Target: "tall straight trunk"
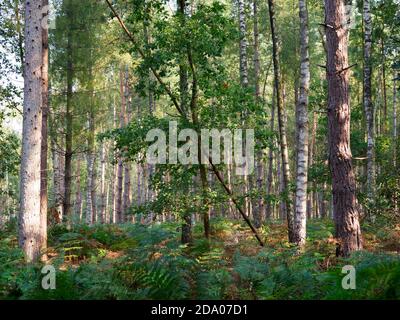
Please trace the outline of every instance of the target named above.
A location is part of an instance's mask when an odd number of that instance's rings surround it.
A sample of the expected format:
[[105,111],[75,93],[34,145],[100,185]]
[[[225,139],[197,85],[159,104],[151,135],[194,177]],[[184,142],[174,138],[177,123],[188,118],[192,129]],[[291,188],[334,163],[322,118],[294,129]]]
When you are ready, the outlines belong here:
[[30,262],[39,258],[42,245],[43,247],[41,234],[42,230],[41,225],[42,220],[40,212],[41,208],[40,195],[41,179],[41,143],[42,113],[42,81],[41,77],[42,51],[41,4],[28,0],[25,3],[25,50],[24,95],[23,122],[20,185],[19,241],[19,245],[23,249],[26,261]]
[[88,122],[89,128],[87,159],[87,168],[86,201],[86,224],[93,224],[95,221],[95,205],[96,205],[94,197],[94,190],[95,182],[94,184],[95,170],[95,148],[94,144],[95,134],[95,123],[93,105],[93,101],[91,98],[90,104],[91,104],[89,113],[89,117]]
[[[110,180],[111,188],[111,222],[115,224],[117,221],[116,207],[117,201],[117,166],[114,162],[112,169],[111,182]],[[116,102],[114,97],[113,110],[113,128],[116,129],[117,127],[117,117]],[[114,149],[113,152],[113,157],[117,158],[117,154]]]
[[[239,67],[241,84],[243,88],[247,88],[249,83],[248,76],[248,67],[247,46],[248,46],[246,34],[246,23],[245,4],[245,0],[238,0],[239,26],[240,37],[239,48],[239,57],[240,63]],[[245,212],[248,217],[251,215],[252,208],[251,207],[251,200],[249,196],[249,179],[247,172],[248,165],[249,164],[245,163],[245,168],[246,172],[243,178],[243,192],[245,196],[244,204],[245,208],[244,207]],[[244,127],[247,115],[247,109],[242,112],[242,123]]]
[[387,96],[386,77],[386,66],[385,47],[385,43],[383,39],[381,39],[381,46],[382,66],[382,81],[383,101],[384,110],[383,123],[383,131],[386,132],[387,124],[387,114],[388,110],[387,105]]
[[81,157],[79,156],[77,157],[76,166],[76,177],[75,186],[76,184],[75,190],[76,188],[75,195],[75,216],[77,217],[77,221],[81,222],[82,216],[82,200],[81,181]]
[[286,216],[288,224],[288,234],[289,242],[293,242],[293,219],[292,204],[290,198],[289,182],[290,178],[289,155],[288,151],[285,116],[282,101],[282,95],[280,82],[281,78],[279,59],[279,52],[278,37],[276,31],[276,20],[275,15],[274,0],[268,0],[270,22],[273,46],[274,83],[276,91],[278,118],[281,152],[281,160],[283,181],[282,182],[283,192],[285,196],[285,204]]
[[106,221],[106,208],[107,210],[106,198],[108,193],[106,191],[106,169],[107,171],[106,163],[107,165],[106,156],[107,158],[106,151],[106,146],[104,141],[103,141],[101,146],[100,165],[100,206],[99,219],[100,223],[105,223]]
[[374,109],[372,101],[371,83],[372,65],[371,49],[372,43],[372,21],[370,9],[370,0],[364,0],[363,11],[364,39],[364,65],[363,88],[363,100],[367,129],[367,193],[369,201],[372,202],[374,198],[375,186],[375,163],[374,156],[375,151],[374,140]]
[[94,158],[93,154],[89,151],[87,155],[87,173],[86,194],[86,223],[90,226],[93,222],[93,199],[92,195],[93,183],[94,159]]
[[[117,184],[116,207],[116,219],[118,223],[123,223],[123,209],[122,205],[123,187],[123,165],[122,156],[120,153],[118,156],[118,162],[117,177],[118,181]],[[120,96],[121,100],[120,117],[120,128],[122,128],[124,124],[125,101],[124,88],[124,78],[122,69],[120,72]]]
[[[131,191],[130,168],[130,164],[125,162],[124,167],[124,181],[123,206],[123,210],[124,216],[131,204]],[[123,124],[124,126],[128,124],[130,120],[130,102],[129,104],[130,99],[129,78],[129,72],[127,66],[125,70],[124,89],[124,104],[125,106],[123,112]]]
[[393,138],[394,144],[393,142],[394,147],[393,160],[394,167],[396,167],[397,163],[397,148],[398,140],[397,119],[397,81],[399,76],[398,75],[396,71],[394,71],[393,77],[393,132]]
[[[317,112],[314,111],[313,116],[313,122],[309,152],[309,168],[313,166],[314,162],[314,156],[316,149],[316,135],[318,120],[318,116]],[[314,200],[315,196],[314,191],[309,192],[309,197],[307,203],[307,217],[312,219],[313,215],[314,205]]]
[[[253,0],[253,20],[254,52],[254,66],[255,96],[255,102],[259,104],[261,95],[260,88],[260,64],[259,41],[258,14],[258,5],[257,0]],[[263,151],[264,150],[260,150],[257,156],[257,161],[256,165],[257,171],[257,177],[256,184],[259,191],[263,190],[264,178],[265,174],[264,170]],[[258,196],[257,203],[257,208],[253,212],[256,227],[260,227],[265,216],[265,205],[263,193]]]
[[240,72],[241,82],[243,86],[247,86],[248,84],[248,73],[247,50],[246,28],[245,5],[244,0],[238,0],[239,23],[240,39],[239,49],[240,51]]
[[328,104],[329,160],[332,177],[333,211],[338,242],[337,247],[337,256],[347,256],[354,251],[362,249],[362,243],[358,209],[355,186],[355,178],[352,166],[352,157],[350,147],[350,118],[349,95],[349,76],[348,45],[347,30],[343,27],[342,22],[345,16],[345,8],[343,0],[325,0],[325,19],[327,46],[328,51],[327,56]]
[[296,189],[296,199],[294,223],[294,240],[298,245],[303,246],[306,240],[307,197],[308,173],[308,141],[309,137],[308,126],[308,97],[310,82],[309,44],[308,25],[308,13],[306,0],[299,0],[300,30],[300,88],[298,106],[297,110],[298,114],[297,121],[297,166]]
[[[49,60],[48,33],[48,29],[42,27],[42,66],[41,70],[42,84],[42,109],[41,150],[41,178],[40,197],[41,233],[40,231],[42,251],[46,250],[47,246],[47,221],[48,199],[47,183],[48,173],[48,122],[49,98],[48,90],[49,86],[48,64]],[[48,0],[42,0],[42,8],[47,7],[48,5]],[[42,18],[45,18],[46,14],[42,14]]]
[[64,187],[64,159],[65,159],[62,140],[60,140],[60,146],[54,129],[51,120],[50,124],[52,125],[50,127],[52,132],[52,136],[50,140],[51,151],[52,155],[53,179],[54,191],[54,195],[55,201],[54,206],[59,218],[61,222],[63,215],[64,192],[65,194]]
[[[269,149],[268,162],[268,170],[267,179],[266,192],[267,196],[273,195],[272,194],[273,170],[274,148],[272,145]],[[276,91],[276,87],[274,86],[273,90],[273,94],[271,106],[270,130],[272,132],[274,131],[275,121],[275,113]],[[271,219],[272,215],[273,208],[271,202],[272,201],[268,201],[266,207],[266,219]]]
[[[187,66],[181,61],[179,68],[180,93],[180,106],[181,110],[186,113],[188,110],[189,96],[188,73]],[[181,236],[181,243],[186,244],[191,243],[193,239],[192,232],[192,224],[191,215],[184,213],[184,216],[182,217]],[[182,27],[184,27],[186,16],[186,0],[178,0],[177,5],[178,11],[181,21]]]
[[[72,176],[73,136],[73,119],[72,112],[73,80],[73,72],[72,49],[71,36],[72,38],[70,27],[67,32],[67,97],[65,119],[66,124],[65,145],[65,159],[64,166],[65,164],[64,175],[64,189],[63,218],[69,225],[71,216],[71,190]],[[67,18],[71,28],[73,24],[71,14],[71,4],[72,3],[68,2],[67,9]]]
[[[397,118],[397,81],[399,78],[399,74],[395,71],[394,70],[393,89],[393,167],[397,169],[397,149],[399,141],[398,140]],[[395,215],[399,215],[400,214],[399,209],[398,198],[396,194],[395,194],[393,199],[394,205],[394,211]]]
[[[152,84],[154,80],[154,76],[150,68],[148,71],[147,87],[148,85],[148,98],[150,114],[154,113],[156,107],[155,103],[154,90],[153,92]],[[146,15],[143,21],[144,40],[147,47],[150,44],[151,40],[150,25]],[[149,17],[151,14],[150,7],[148,4],[149,0],[144,0],[144,4],[146,12],[146,13]]]

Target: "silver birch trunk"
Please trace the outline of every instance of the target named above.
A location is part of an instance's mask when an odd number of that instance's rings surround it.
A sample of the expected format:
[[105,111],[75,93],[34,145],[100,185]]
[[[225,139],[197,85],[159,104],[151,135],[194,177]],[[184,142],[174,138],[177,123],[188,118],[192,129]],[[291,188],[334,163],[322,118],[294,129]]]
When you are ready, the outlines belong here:
[[301,246],[305,245],[306,237],[307,200],[308,166],[308,141],[309,137],[308,126],[308,95],[310,83],[309,43],[308,26],[308,17],[307,4],[306,0],[299,0],[300,30],[300,89],[297,113],[297,159],[296,196],[294,222],[294,240],[297,245]]

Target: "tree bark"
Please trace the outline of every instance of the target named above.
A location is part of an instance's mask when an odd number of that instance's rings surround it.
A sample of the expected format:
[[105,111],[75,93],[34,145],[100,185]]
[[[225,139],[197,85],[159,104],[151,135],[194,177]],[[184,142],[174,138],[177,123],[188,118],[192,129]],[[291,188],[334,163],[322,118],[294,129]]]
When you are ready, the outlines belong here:
[[297,166],[296,189],[296,199],[294,223],[294,240],[297,245],[302,246],[305,244],[306,238],[307,200],[308,170],[308,141],[309,137],[308,126],[308,97],[310,82],[309,44],[308,25],[308,13],[306,0],[299,0],[300,30],[300,58],[301,62],[300,69],[300,89],[298,105],[297,130]]
[[[42,67],[41,71],[42,81],[42,127],[41,132],[42,138],[41,145],[41,174],[40,201],[41,207],[40,211],[41,219],[41,242],[42,246],[40,250],[45,251],[47,247],[47,221],[48,199],[47,183],[48,171],[48,121],[49,99],[48,88],[49,90],[49,77],[48,73],[49,65],[48,29],[41,26],[42,36]],[[48,0],[42,0],[42,8],[48,7]],[[42,13],[42,20],[46,17],[47,13]]]
[[41,76],[42,56],[42,26],[41,28],[42,14],[41,10],[42,6],[41,1],[33,1],[27,0],[25,3],[25,59],[24,82],[24,98],[22,143],[20,185],[20,202],[19,225],[19,245],[23,249],[26,261],[31,262],[39,258],[42,246],[41,205],[41,152],[42,106],[43,101],[42,94],[42,80]]
[[350,130],[349,85],[348,44],[347,31],[341,24],[345,17],[345,8],[343,0],[325,0],[325,19],[327,46],[328,51],[327,56],[328,106],[329,157],[330,166],[332,177],[333,209],[336,231],[336,236],[338,240],[337,251],[337,256],[348,256],[354,251],[362,249],[362,242],[355,186],[355,179],[352,164],[352,157],[350,147]]
[[246,26],[245,7],[244,0],[238,0],[239,21],[240,41],[240,73],[241,81],[242,85],[246,87],[248,84],[248,76],[247,53],[247,49],[246,30]]

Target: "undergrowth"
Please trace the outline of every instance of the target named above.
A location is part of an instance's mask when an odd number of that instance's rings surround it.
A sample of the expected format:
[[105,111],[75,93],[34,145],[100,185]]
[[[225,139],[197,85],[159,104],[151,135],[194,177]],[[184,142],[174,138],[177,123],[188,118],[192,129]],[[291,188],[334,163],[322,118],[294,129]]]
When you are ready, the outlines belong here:
[[[364,230],[366,251],[357,252],[347,259],[335,258],[335,245],[333,240],[333,224],[329,221],[314,220],[309,223],[307,247],[301,255],[286,240],[286,230],[283,224],[276,222],[265,225],[261,231],[266,240],[265,248],[259,248],[244,224],[223,219],[214,219],[211,241],[204,240],[201,225],[195,225],[194,240],[190,246],[179,244],[179,226],[175,223],[147,226],[138,224],[85,226],[76,224],[70,231],[64,225],[58,225],[49,230],[48,264],[52,264],[56,269],[56,290],[44,290],[41,286],[42,277],[41,264],[24,265],[22,252],[18,248],[15,225],[9,225],[0,232],[0,299],[208,299],[400,299],[400,261],[398,252],[389,249],[388,243],[394,243],[400,239],[397,228],[375,230],[368,224]],[[343,290],[341,283],[344,276],[341,269],[345,265],[353,265],[356,270],[356,290]]]

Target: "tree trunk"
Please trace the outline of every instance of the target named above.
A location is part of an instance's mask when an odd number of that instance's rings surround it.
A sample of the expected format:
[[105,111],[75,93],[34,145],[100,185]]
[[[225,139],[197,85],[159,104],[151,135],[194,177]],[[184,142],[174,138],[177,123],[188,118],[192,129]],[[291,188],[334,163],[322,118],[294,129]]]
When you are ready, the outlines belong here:
[[351,252],[362,249],[362,242],[355,186],[355,179],[352,167],[352,157],[350,147],[350,127],[349,88],[348,41],[346,28],[342,27],[342,22],[345,17],[345,9],[343,0],[325,0],[325,19],[327,46],[328,51],[327,58],[328,102],[329,159],[332,176],[333,211],[338,242],[337,249],[337,256],[348,256]]
[[[73,144],[73,118],[72,114],[73,76],[73,69],[71,36],[71,32],[69,29],[67,32],[67,95],[66,110],[65,119],[66,125],[65,146],[65,150],[64,189],[63,218],[70,226],[71,212],[71,194],[72,172],[72,160],[73,152],[72,148]],[[69,27],[72,28],[71,5],[68,1],[67,18],[69,22]]]
[[106,146],[104,141],[103,140],[101,147],[101,153],[100,158],[101,156],[100,165],[100,207],[99,220],[102,224],[106,223],[106,209],[107,211],[106,198],[108,193],[106,191],[106,184],[105,180],[106,176],[106,163],[107,165],[106,156],[107,158],[106,151]]
[[[316,135],[318,120],[318,116],[317,112],[314,111],[313,118],[313,125],[312,129],[310,145],[309,152],[309,168],[313,166],[314,162],[314,157],[316,146]],[[310,192],[307,204],[307,216],[308,218],[312,218],[313,216],[315,192],[314,191],[315,186],[313,183],[313,191]]]
[[[257,171],[257,178],[256,182],[258,191],[261,192],[257,200],[257,208],[253,211],[255,227],[260,227],[262,223],[265,216],[265,210],[264,193],[262,192],[263,188],[265,174],[264,169],[263,150],[260,150],[257,156],[257,161],[256,165]],[[254,62],[255,100],[259,104],[261,95],[260,90],[260,64],[259,41],[258,18],[258,5],[257,0],[253,0],[253,18],[254,22],[253,26],[254,44]]]
[[75,216],[77,217],[77,221],[81,222],[82,216],[82,201],[81,182],[81,157],[79,156],[77,157],[76,168],[76,181],[75,206]]
[[[41,219],[41,239],[40,241],[42,245],[41,250],[45,251],[47,247],[47,221],[48,199],[47,183],[48,171],[48,157],[47,159],[48,151],[48,120],[49,100],[48,87],[49,89],[48,65],[49,59],[48,36],[48,29],[42,27],[42,67],[41,71],[42,81],[42,109],[41,150],[41,176],[40,199],[40,203],[41,207],[40,211]],[[48,0],[42,0],[42,8],[48,7]],[[42,19],[46,18],[46,13],[42,13]]]
[[42,54],[42,33],[41,20],[42,22],[41,4],[27,0],[25,3],[25,50],[24,95],[23,122],[20,185],[20,204],[19,227],[19,245],[23,249],[26,261],[31,262],[39,258],[43,240],[41,234],[42,230],[41,207],[41,149],[42,109],[42,80],[41,76]]
[[[125,162],[124,167],[124,182],[123,205],[123,214],[126,215],[126,213],[131,204],[131,191],[130,168],[130,164]],[[122,121],[124,126],[128,124],[130,120],[130,108],[129,99],[130,95],[129,84],[129,72],[127,66],[125,71],[124,90],[124,98],[123,105],[124,103],[123,117]]]
[[238,0],[239,21],[240,41],[240,72],[241,82],[243,86],[247,86],[248,84],[248,76],[247,53],[247,49],[246,30],[246,26],[245,7],[244,0]]
[[309,45],[308,24],[308,13],[306,0],[299,0],[300,30],[300,57],[301,61],[300,70],[300,91],[297,112],[298,110],[297,125],[297,134],[298,138],[297,145],[297,166],[296,189],[296,199],[294,223],[294,240],[298,246],[304,246],[306,239],[307,198],[308,170],[308,141],[309,137],[308,126],[308,96],[310,81]]
[[[273,172],[274,147],[272,145],[269,149],[268,164],[268,172],[267,179],[266,192],[267,196],[271,196],[272,192]],[[273,94],[271,106],[271,110],[270,129],[272,133],[274,131],[275,121],[275,113],[276,91],[276,87],[274,86],[273,90]],[[273,207],[272,205],[271,200],[267,202],[266,209],[266,219],[271,219],[272,215]]]
[[[397,169],[397,154],[398,140],[397,119],[397,81],[399,78],[398,72],[394,71],[393,88],[393,167]],[[398,200],[396,193],[393,200],[394,202],[394,210],[395,214],[399,215],[399,211]]]
[[[116,219],[117,223],[123,223],[122,209],[123,181],[123,165],[122,156],[120,153],[118,156],[118,162],[117,177],[118,181],[117,184],[116,207]],[[121,69],[120,74],[120,95],[121,99],[120,118],[120,128],[122,128],[123,127],[124,119],[125,101],[124,90],[124,84],[123,73]]]
[[282,187],[285,198],[285,208],[288,225],[288,234],[289,242],[293,242],[293,219],[292,206],[289,194],[290,193],[289,186],[290,175],[289,158],[286,130],[286,124],[282,100],[282,95],[280,81],[281,76],[280,71],[278,37],[276,31],[276,20],[275,15],[274,0],[268,0],[270,22],[273,46],[274,83],[276,91],[278,118],[281,153],[282,177],[283,175],[282,183]]
[[367,195],[370,203],[372,204],[374,198],[375,186],[375,163],[374,156],[375,151],[374,140],[374,109],[372,101],[371,83],[372,65],[371,49],[372,43],[372,21],[370,9],[370,0],[364,0],[363,11],[364,37],[364,65],[363,88],[364,95],[363,100],[367,129]]

